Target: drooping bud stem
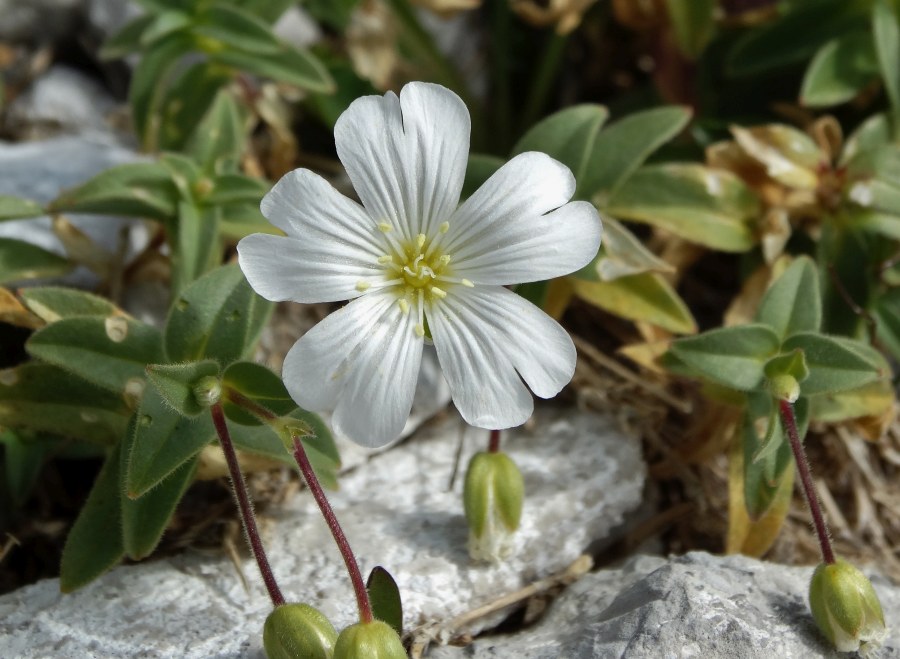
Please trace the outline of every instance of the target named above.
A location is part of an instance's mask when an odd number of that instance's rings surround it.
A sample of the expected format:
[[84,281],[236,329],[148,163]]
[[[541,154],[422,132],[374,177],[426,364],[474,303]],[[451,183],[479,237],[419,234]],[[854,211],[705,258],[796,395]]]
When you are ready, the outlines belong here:
[[349,574],[357,601],[358,610],[361,623],[367,624],[373,622],[374,618],[365,584],[353,551],[321,486],[310,463],[300,437],[292,434],[294,449],[294,456],[301,473],[309,488],[334,538]]
[[792,404],[786,400],[780,398],[778,402],[781,419],[788,436],[807,504],[809,508],[822,553],[823,561],[829,565],[835,563],[835,558],[827,526],[815,488],[806,455],[800,440]]
[[210,407],[211,414],[228,467],[233,491],[236,499],[244,530],[253,555],[256,561],[273,605],[277,607],[284,604],[285,600],[279,588],[267,558],[258,530],[252,505],[225,419],[224,411],[220,402],[217,402]]

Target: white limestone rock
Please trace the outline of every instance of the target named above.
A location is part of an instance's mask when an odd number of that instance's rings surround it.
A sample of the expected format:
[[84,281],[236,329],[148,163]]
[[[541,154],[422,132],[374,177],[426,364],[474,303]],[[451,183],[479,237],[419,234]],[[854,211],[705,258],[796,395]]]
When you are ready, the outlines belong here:
[[[637,555],[618,568],[591,573],[568,588],[536,626],[513,636],[483,636],[466,648],[436,647],[427,655],[429,659],[462,659],[468,657],[500,659],[532,659],[632,657],[727,659],[790,659],[852,656],[835,651],[819,633],[808,609],[807,594],[813,567],[796,567],[773,564],[741,556],[721,557],[695,551],[684,556],[667,559]],[[876,574],[871,578],[882,604],[890,630],[889,637],[877,656],[883,659],[900,656],[900,588]]]
[[[405,623],[408,628],[444,621],[569,565],[591,542],[607,536],[640,501],[645,474],[638,441],[623,436],[605,417],[569,411],[539,413],[533,430],[504,433],[504,447],[523,471],[528,497],[514,557],[501,566],[473,565],[466,552],[467,529],[461,510],[461,477],[452,492],[447,489],[461,424],[455,416],[425,428],[409,441],[378,455],[342,478],[340,491],[331,498],[364,572],[383,564],[395,577],[403,594]],[[233,565],[223,557],[188,555],[116,569],[74,595],[59,595],[57,580],[47,580],[0,598],[0,656],[73,658],[96,657],[260,657],[262,624],[270,608],[254,564],[248,560],[243,565],[252,588],[246,593]],[[354,621],[355,603],[341,560],[311,498],[305,490],[274,513],[265,538],[274,570],[288,600],[309,602],[320,608],[340,628]],[[486,444],[486,431],[469,431],[463,454],[462,470],[469,456]]]

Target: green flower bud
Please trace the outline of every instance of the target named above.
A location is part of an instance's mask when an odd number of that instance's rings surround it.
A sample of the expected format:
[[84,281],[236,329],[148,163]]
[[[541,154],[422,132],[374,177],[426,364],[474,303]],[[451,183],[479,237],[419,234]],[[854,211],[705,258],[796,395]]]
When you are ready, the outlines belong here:
[[520,522],[524,498],[524,483],[521,473],[513,461],[504,453],[480,452],[473,456],[469,464],[465,481],[463,497],[465,513],[469,526],[469,552],[473,559],[495,562],[509,556],[514,548],[513,535]]
[[369,623],[357,623],[343,630],[338,637],[334,651],[334,659],[407,659],[407,654],[399,637],[393,628],[383,621],[376,620]]
[[871,582],[856,567],[841,559],[832,564],[820,564],[814,572],[810,586],[810,604],[814,619],[822,632],[840,652],[869,651],[880,646],[887,634],[882,608]]
[[771,392],[774,397],[780,400],[784,400],[792,404],[797,401],[801,393],[799,384],[795,378],[789,375],[782,374],[775,376],[768,380],[768,385]]
[[265,651],[268,659],[332,659],[335,643],[338,637],[336,630],[325,616],[316,609],[306,604],[290,603],[276,607],[265,621],[263,637]]
[[218,377],[212,376],[206,376],[199,379],[193,386],[193,391],[195,399],[201,407],[210,407],[219,401],[222,390],[221,383]]

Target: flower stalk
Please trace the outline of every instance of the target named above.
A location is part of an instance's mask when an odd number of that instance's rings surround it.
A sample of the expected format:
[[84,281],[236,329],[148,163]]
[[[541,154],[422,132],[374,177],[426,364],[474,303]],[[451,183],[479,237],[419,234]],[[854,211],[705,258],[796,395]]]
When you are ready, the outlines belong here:
[[286,603],[280,590],[267,558],[258,529],[252,505],[225,419],[224,411],[220,402],[217,402],[210,407],[212,417],[227,464],[234,494],[242,521],[242,525],[255,560],[258,566],[273,606],[280,606]]
[[490,430],[488,446],[488,453],[498,453],[500,449],[500,430]]
[[800,440],[792,404],[786,400],[778,399],[779,410],[783,425],[786,430],[794,457],[807,504],[809,508],[822,553],[823,561],[830,565],[835,563],[835,557],[832,547],[829,533],[817,494],[815,490],[810,468],[806,455]]

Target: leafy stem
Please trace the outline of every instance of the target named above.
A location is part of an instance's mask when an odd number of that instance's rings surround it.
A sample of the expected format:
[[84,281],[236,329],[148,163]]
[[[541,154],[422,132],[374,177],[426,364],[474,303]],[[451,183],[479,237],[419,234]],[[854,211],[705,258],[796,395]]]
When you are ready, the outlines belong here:
[[808,461],[799,437],[796,420],[792,404],[786,400],[778,399],[779,410],[783,424],[787,432],[791,448],[793,452],[805,497],[812,517],[815,530],[817,534],[824,562],[828,564],[836,563],[828,530],[817,494],[815,490]]
[[242,524],[248,540],[251,550],[256,561],[273,605],[278,606],[285,604],[285,600],[279,588],[267,558],[258,530],[252,505],[229,432],[221,403],[217,402],[210,407],[211,414],[228,467],[233,490],[242,520]]

